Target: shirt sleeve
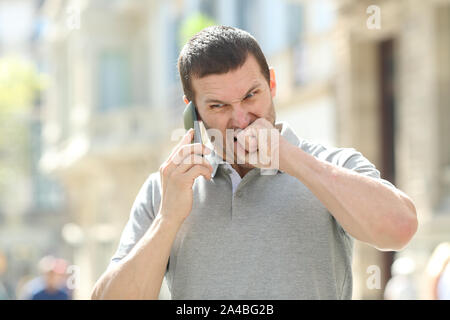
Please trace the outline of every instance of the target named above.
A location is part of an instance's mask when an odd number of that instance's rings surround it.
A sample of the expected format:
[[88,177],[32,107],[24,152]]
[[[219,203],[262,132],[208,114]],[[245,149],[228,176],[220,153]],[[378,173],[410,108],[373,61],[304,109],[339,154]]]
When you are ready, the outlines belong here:
[[305,140],[301,142],[301,148],[306,152],[322,160],[327,161],[337,166],[352,170],[363,175],[377,180],[391,188],[395,188],[395,186],[390,182],[382,178],[379,171],[372,163],[359,152],[353,148],[328,148],[321,144],[310,143]]
[[395,187],[392,183],[385,179],[381,178],[380,171],[367,159],[359,152],[352,148],[346,148],[341,152],[343,153],[341,162],[343,167],[354,171],[365,176],[370,177],[377,180],[387,186],[395,189]]
[[131,209],[128,221],[123,230],[120,239],[119,245],[109,264],[108,268],[120,261],[129,253],[150,227],[155,217],[153,197],[155,190],[153,189],[157,186],[155,182],[157,173],[156,173],[149,176],[140,189]]

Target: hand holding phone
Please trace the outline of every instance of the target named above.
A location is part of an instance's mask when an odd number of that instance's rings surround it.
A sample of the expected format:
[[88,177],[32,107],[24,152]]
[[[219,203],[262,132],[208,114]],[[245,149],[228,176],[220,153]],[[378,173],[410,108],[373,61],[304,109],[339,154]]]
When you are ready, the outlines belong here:
[[159,211],[161,215],[178,222],[182,222],[189,214],[192,209],[193,199],[193,183],[199,176],[203,176],[206,180],[210,180],[213,170],[212,166],[204,156],[212,151],[204,145],[191,143],[194,135],[193,130],[189,130],[175,147],[167,159],[159,169],[161,181],[161,203]]

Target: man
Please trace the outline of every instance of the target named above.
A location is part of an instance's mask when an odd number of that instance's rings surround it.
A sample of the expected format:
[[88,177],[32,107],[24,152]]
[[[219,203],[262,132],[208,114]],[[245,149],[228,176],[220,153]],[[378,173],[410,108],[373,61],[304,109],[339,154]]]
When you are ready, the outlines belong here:
[[11,298],[11,294],[10,294],[8,289],[9,289],[6,282],[6,278],[4,278],[4,274],[6,274],[7,266],[8,268],[8,263],[5,255],[0,250],[0,300],[8,300]]
[[[245,31],[229,27],[217,26],[206,28],[190,39],[180,54],[178,65],[185,95],[183,101],[195,103],[199,117],[207,128],[221,133],[222,139],[215,139],[214,152],[202,144],[190,144],[194,133],[189,130],[156,173],[151,174],[142,187],[131,210],[130,219],[122,235],[119,247],[108,268],[95,285],[92,295],[93,299],[156,299],[165,275],[173,299],[350,299],[352,292],[352,274],[351,269],[353,238],[363,241],[383,250],[399,250],[407,244],[417,230],[416,208],[408,196],[380,177],[379,171],[355,149],[329,148],[299,139],[286,123],[275,123],[275,112],[272,100],[276,93],[275,71],[269,67],[255,39]],[[264,150],[271,161],[249,163],[250,156]],[[270,139],[259,141],[258,130],[271,130]],[[275,162],[279,165],[272,175],[263,174],[263,170],[272,169]],[[226,139],[228,130],[232,130],[234,139]]]
[[24,299],[31,300],[70,300],[71,298],[64,283],[66,276],[67,263],[65,260],[51,256],[44,256],[39,262],[39,269],[41,274],[42,275],[30,281],[26,286],[24,290]]

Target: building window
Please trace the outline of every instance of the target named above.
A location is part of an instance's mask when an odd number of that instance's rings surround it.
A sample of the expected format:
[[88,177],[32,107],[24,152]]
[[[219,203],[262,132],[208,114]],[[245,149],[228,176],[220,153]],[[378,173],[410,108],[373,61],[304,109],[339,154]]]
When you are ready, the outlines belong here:
[[237,27],[249,32],[256,37],[258,32],[258,15],[259,17],[258,10],[260,4],[258,0],[248,0],[246,1],[238,1],[236,8],[237,12],[236,11],[237,21]]
[[200,1],[200,5],[199,7],[201,12],[212,18],[216,18],[217,14],[217,1],[215,0],[202,0]]
[[[290,20],[292,30],[298,30],[298,32],[293,32],[291,36],[293,51],[293,55],[294,85],[301,86],[316,82],[326,81],[333,73],[335,63],[334,62],[332,32],[335,25],[335,16],[336,12],[334,3],[329,0],[320,0],[306,4],[302,7],[297,8],[295,13],[293,6],[289,9],[291,15]],[[303,18],[301,23],[296,23],[297,20],[294,15],[299,15],[307,18]]]
[[302,29],[303,19],[302,4],[288,1],[254,0],[238,1],[236,8],[237,26],[251,33],[259,42],[264,53],[269,57],[279,53],[287,49],[299,41]]
[[99,110],[104,111],[125,107],[131,104],[131,61],[128,53],[122,50],[108,50],[101,53],[99,57]]
[[287,3],[287,15],[288,31],[287,29],[289,43],[291,46],[299,43],[304,29],[303,24],[303,8],[302,4],[298,3]]

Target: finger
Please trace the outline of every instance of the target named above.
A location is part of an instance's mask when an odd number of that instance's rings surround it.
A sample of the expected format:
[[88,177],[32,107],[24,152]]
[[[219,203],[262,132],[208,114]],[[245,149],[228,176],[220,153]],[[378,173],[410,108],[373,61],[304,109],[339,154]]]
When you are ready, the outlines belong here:
[[238,133],[237,138],[238,144],[242,144],[240,145],[246,150],[251,153],[256,151],[257,149],[257,133],[258,135],[257,129],[253,124],[242,131]]
[[205,177],[205,179],[210,180],[212,175],[212,172],[204,166],[200,165],[193,165],[184,175],[185,177],[191,179],[192,182],[198,177],[201,175]]
[[199,143],[194,143],[196,144],[190,144],[181,146],[177,153],[176,153],[172,159],[172,161],[175,165],[179,165],[186,157],[192,154],[206,155],[211,153],[211,150],[203,144]]
[[265,128],[270,129],[274,128],[274,127],[271,122],[266,119],[267,118],[258,118],[258,119],[254,121],[254,124],[262,128]]
[[167,176],[171,174],[171,172],[175,169],[176,165],[172,162],[173,157],[177,154],[178,150],[184,145],[185,145],[191,141],[192,141],[193,134],[193,130],[191,127],[185,134],[182,138],[173,149],[167,160],[162,164],[160,168],[160,172],[163,176]]
[[248,163],[248,160],[247,153],[243,146],[238,142],[236,145],[236,158],[237,164],[243,164]]
[[270,140],[268,133],[266,129],[259,131],[258,144],[258,155],[259,161],[262,166],[266,166],[270,165],[271,161],[271,157]]
[[256,152],[258,148],[258,141],[257,137],[253,136],[248,136],[246,142],[246,143],[248,146],[247,150],[248,150],[249,154],[250,153]]
[[185,134],[182,138],[173,149],[171,153],[168,158],[170,161],[178,151],[183,145],[186,145],[191,143],[193,137],[194,129],[192,128],[190,128]]
[[183,163],[178,166],[177,167],[174,171],[174,173],[185,173],[191,168],[195,165],[200,165],[204,166],[212,173],[213,169],[212,165],[209,162],[209,161],[199,155],[194,154],[192,155],[188,155],[183,161]]

